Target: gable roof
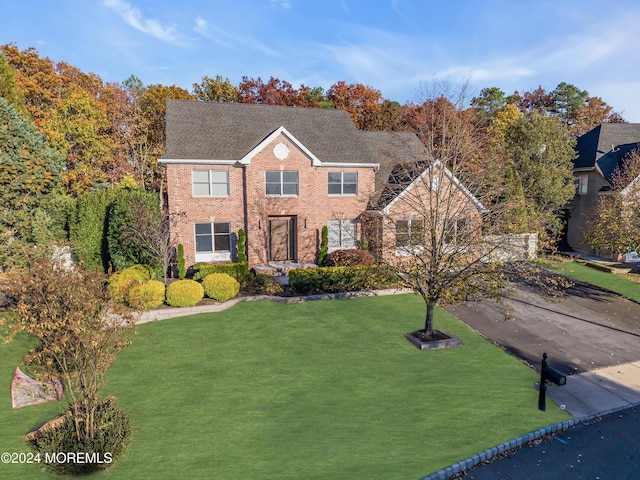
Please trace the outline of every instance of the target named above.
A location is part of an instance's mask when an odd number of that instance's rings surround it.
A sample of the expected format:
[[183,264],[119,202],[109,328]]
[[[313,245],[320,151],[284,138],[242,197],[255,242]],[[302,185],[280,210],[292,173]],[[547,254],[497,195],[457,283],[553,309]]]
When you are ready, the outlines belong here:
[[[400,177],[395,179],[395,183],[390,179],[388,188],[392,189],[393,193],[387,196],[383,195],[380,199],[378,206],[384,214],[388,214],[392,206],[411,190],[424,181],[424,177],[430,174],[432,169],[440,169],[446,178],[465,194],[480,213],[485,213],[489,211],[466,187],[449,169],[444,166],[440,160],[436,160],[426,167],[426,163],[420,164],[414,172],[408,171],[398,166],[394,171],[399,173]],[[414,175],[421,170],[423,171],[416,175]]]
[[604,123],[581,136],[577,140],[576,148],[578,155],[574,162],[574,170],[582,171],[595,170],[599,171],[607,181],[611,183],[611,176],[615,169],[629,153],[640,146],[640,124]]
[[355,126],[348,113],[344,110],[266,105],[175,100],[168,100],[166,118],[166,153],[163,158],[165,162],[179,159],[202,160],[241,161],[278,129],[282,127],[322,163],[346,163],[363,164],[378,163],[380,152],[370,146],[366,135]]

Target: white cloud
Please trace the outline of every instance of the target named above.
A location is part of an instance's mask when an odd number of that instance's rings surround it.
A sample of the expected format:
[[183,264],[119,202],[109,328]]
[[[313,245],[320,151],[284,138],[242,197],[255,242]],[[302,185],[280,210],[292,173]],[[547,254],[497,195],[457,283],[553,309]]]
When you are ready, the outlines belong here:
[[291,4],[289,0],[271,0],[270,3],[272,8],[276,8],[278,7],[287,9],[291,8]]
[[246,36],[232,35],[218,26],[211,24],[201,17],[197,17],[195,20],[196,25],[194,30],[202,36],[227,48],[247,47],[254,50],[270,56],[278,56],[278,52],[272,49],[250,36]]
[[119,14],[126,24],[142,32],[168,43],[178,45],[183,45],[184,43],[174,26],[164,26],[155,19],[145,19],[142,15],[139,9],[135,8],[130,4],[122,0],[104,0],[104,5]]

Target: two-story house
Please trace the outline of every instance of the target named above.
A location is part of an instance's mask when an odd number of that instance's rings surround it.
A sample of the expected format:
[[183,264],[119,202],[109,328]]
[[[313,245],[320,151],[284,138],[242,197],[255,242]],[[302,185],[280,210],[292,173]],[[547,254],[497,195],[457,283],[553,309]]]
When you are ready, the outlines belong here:
[[183,213],[181,224],[171,233],[177,241],[183,244],[187,266],[197,262],[232,261],[237,257],[237,233],[241,228],[245,230],[248,261],[251,266],[264,265],[273,262],[315,263],[320,244],[322,227],[329,226],[329,250],[359,247],[361,236],[359,218],[366,211],[372,197],[383,188],[394,165],[405,161],[415,162],[425,158],[424,146],[413,133],[367,132],[358,130],[346,111],[330,109],[169,100],[167,104],[166,123],[167,150],[160,162],[166,166],[168,207],[171,213]]
[[604,123],[588,132],[577,139],[576,150],[578,155],[574,161],[574,174],[576,182],[576,194],[573,200],[568,204],[567,241],[570,247],[575,251],[587,254],[595,254],[591,247],[584,243],[584,233],[590,220],[594,215],[598,202],[598,197],[611,190],[612,174],[623,162],[626,157],[640,146],[640,124]]

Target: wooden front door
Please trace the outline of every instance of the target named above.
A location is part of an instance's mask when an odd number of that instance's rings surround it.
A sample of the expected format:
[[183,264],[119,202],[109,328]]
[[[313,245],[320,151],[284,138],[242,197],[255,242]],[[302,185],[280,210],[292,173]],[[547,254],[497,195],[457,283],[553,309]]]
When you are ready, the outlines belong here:
[[271,217],[269,220],[269,261],[295,261],[295,217]]

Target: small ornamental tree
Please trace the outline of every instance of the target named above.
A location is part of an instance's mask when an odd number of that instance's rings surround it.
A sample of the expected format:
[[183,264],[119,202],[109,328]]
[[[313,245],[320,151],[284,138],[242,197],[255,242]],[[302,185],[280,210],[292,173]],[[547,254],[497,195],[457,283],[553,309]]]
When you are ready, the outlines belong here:
[[239,229],[238,232],[237,255],[237,259],[239,263],[247,263],[248,259],[246,253],[246,234],[244,229]]
[[318,255],[318,266],[323,266],[326,260],[328,252],[328,226],[323,226],[321,230],[321,241],[319,250]]
[[184,253],[184,248],[183,244],[178,244],[177,249],[177,264],[178,278],[183,280],[186,276],[186,269]]
[[39,340],[40,346],[26,357],[26,361],[30,368],[45,378],[61,378],[64,384],[77,445],[90,445],[109,427],[99,414],[101,389],[105,373],[128,343],[135,317],[116,310],[105,288],[106,280],[103,275],[76,267],[69,270],[47,259],[32,259],[28,268],[10,273],[10,293],[16,305],[14,311],[1,317],[0,323],[7,328],[6,340],[11,340],[17,332],[27,332]]

